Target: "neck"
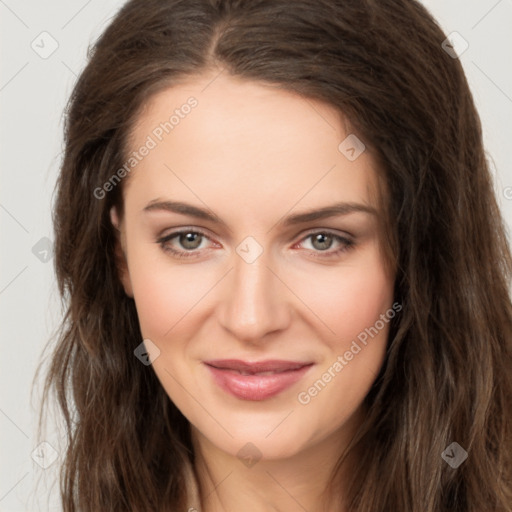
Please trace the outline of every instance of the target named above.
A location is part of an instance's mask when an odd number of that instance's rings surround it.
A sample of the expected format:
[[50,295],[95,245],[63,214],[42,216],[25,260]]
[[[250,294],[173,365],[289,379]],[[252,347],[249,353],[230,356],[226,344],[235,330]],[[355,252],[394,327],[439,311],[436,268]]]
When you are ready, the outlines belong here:
[[334,494],[326,495],[326,488],[338,460],[355,430],[345,425],[343,434],[339,431],[333,432],[331,436],[287,458],[273,459],[262,458],[258,460],[249,457],[245,460],[225,452],[214,445],[192,426],[192,437],[195,454],[195,469],[198,481],[202,507],[201,512],[225,512],[235,510],[251,510],[251,512],[285,512],[300,510],[311,512],[344,512],[348,510],[343,503],[343,482],[357,458],[356,453],[350,453],[341,467],[337,477],[339,484]]

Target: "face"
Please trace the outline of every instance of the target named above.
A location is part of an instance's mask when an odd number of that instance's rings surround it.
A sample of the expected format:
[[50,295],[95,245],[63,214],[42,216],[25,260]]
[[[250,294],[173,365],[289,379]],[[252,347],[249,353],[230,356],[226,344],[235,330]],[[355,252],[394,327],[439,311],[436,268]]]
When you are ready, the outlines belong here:
[[191,423],[194,432],[217,449],[234,456],[249,441],[268,459],[287,457],[331,439],[342,439],[361,415],[362,402],[383,362],[393,301],[393,276],[386,272],[378,223],[381,213],[377,206],[377,167],[368,150],[361,152],[340,117],[333,107],[263,84],[213,74],[185,82],[154,95],[135,125],[131,146],[140,155],[123,185],[124,214],[121,220],[113,209],[112,221],[119,229],[127,267],[120,273],[127,294],[134,297],[142,334],[154,358],[151,366],[171,400]]

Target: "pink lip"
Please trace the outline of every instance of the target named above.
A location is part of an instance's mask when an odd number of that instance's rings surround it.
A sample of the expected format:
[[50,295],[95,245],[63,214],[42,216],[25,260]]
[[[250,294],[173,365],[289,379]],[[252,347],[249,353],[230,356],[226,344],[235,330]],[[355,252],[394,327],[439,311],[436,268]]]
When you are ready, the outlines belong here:
[[[214,360],[205,362],[217,384],[223,389],[239,399],[257,401],[269,398],[278,394],[300,380],[314,363],[308,363],[278,360],[270,360],[250,363],[238,360]],[[276,372],[269,375],[259,375],[263,372]],[[239,372],[249,373],[249,375],[243,375]]]

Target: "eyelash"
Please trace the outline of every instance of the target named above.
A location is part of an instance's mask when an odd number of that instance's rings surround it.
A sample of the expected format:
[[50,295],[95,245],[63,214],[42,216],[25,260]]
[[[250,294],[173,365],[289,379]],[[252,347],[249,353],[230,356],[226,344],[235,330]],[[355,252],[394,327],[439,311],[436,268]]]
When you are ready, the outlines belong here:
[[[164,252],[169,253],[174,257],[181,259],[194,258],[200,256],[197,249],[190,251],[182,251],[172,248],[168,243],[173,239],[184,234],[197,234],[205,238],[210,239],[207,235],[201,231],[196,229],[186,229],[184,230],[176,231],[156,240]],[[354,241],[327,230],[320,230],[318,231],[311,232],[301,239],[298,243],[301,243],[313,236],[320,234],[331,236],[336,241],[342,244],[341,248],[328,252],[330,250],[321,251],[317,250],[312,252],[320,254],[313,256],[316,258],[328,259],[333,258],[353,248],[356,245]]]

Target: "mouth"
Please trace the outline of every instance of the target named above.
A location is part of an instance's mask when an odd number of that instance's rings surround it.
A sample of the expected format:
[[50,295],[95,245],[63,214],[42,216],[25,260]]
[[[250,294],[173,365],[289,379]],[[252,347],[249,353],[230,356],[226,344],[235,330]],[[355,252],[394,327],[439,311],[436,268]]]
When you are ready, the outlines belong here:
[[226,392],[240,399],[245,400],[261,401],[277,395],[301,379],[314,363],[278,360],[270,360],[258,362],[247,362],[239,360],[214,360],[204,362],[211,374],[215,383]]

